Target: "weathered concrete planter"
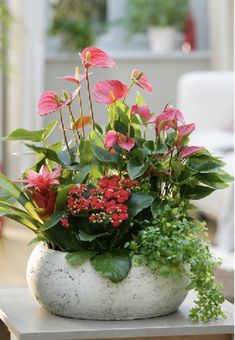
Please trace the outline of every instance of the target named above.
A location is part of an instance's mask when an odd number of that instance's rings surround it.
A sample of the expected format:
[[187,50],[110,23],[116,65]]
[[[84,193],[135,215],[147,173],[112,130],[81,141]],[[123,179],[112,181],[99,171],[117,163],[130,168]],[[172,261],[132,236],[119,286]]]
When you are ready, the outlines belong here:
[[133,266],[127,278],[119,283],[112,283],[111,281],[95,271],[88,261],[82,265],[77,267],[73,267],[66,262],[65,257],[66,253],[50,249],[44,244],[39,244],[32,253],[29,259],[27,269],[27,279],[30,290],[39,303],[48,311],[54,314],[70,317],[84,319],[110,320],[147,318],[171,313],[176,310],[186,297],[186,289],[187,281],[185,277],[177,278],[163,278],[156,273],[145,267],[139,267]]

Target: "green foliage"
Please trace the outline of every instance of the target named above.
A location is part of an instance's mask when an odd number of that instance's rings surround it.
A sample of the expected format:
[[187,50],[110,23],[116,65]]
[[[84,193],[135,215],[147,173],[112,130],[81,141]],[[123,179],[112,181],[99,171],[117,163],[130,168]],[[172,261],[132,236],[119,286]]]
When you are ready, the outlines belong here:
[[50,29],[50,33],[56,35],[61,35],[64,46],[73,50],[79,50],[91,45],[92,45],[95,39],[96,35],[102,31],[105,20],[106,6],[106,0],[68,0],[64,1],[60,0],[55,3],[52,3],[52,25]]
[[[192,207],[187,201],[176,201],[172,199],[167,199],[159,208],[159,201],[154,201],[153,208],[155,217],[151,220],[146,220],[142,222],[144,225],[134,240],[126,245],[131,251],[137,264],[144,264],[153,269],[158,270],[161,276],[178,275],[187,271],[190,281],[188,289],[195,289],[198,296],[195,307],[191,310],[190,317],[193,321],[197,321],[201,320],[206,322],[212,318],[224,317],[224,313],[221,309],[221,303],[225,300],[219,290],[220,287],[214,283],[214,270],[217,264],[213,258],[210,252],[208,243],[205,239],[206,230],[205,224],[189,217],[188,212]],[[135,223],[140,223],[138,219]]]
[[126,25],[130,34],[138,32],[146,32],[150,26],[172,26],[176,27],[180,30],[184,29],[185,22],[188,11],[188,0],[128,0],[128,15],[126,21]]
[[93,251],[89,251],[83,250],[81,251],[69,253],[66,254],[66,259],[70,265],[74,266],[78,266],[81,265],[88,260],[90,260],[95,254],[95,252]]
[[91,263],[95,270],[101,273],[108,278],[113,282],[118,282],[123,280],[128,274],[130,270],[131,266],[131,260],[128,252],[124,250],[116,250],[118,251],[109,252],[98,255],[97,255],[91,259]]

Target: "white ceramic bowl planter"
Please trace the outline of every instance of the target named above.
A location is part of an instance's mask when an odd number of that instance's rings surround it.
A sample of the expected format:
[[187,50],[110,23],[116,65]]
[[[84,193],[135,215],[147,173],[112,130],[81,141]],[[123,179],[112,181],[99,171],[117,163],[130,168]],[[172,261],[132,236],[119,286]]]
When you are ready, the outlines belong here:
[[48,311],[54,314],[70,317],[84,319],[110,320],[147,318],[171,313],[176,310],[186,297],[186,290],[187,280],[185,277],[173,278],[164,278],[160,276],[155,272],[145,267],[140,267],[132,266],[131,270],[126,279],[118,283],[114,283],[95,271],[88,260],[82,266],[73,267],[65,261],[65,257],[66,253],[50,249],[44,244],[39,244],[33,251],[29,259],[27,269],[27,279],[30,290],[39,303]]

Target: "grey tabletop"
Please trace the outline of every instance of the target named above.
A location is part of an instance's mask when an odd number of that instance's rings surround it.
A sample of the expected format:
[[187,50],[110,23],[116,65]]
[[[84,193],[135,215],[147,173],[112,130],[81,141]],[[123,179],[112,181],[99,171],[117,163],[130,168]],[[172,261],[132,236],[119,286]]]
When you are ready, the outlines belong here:
[[25,340],[57,340],[86,339],[146,337],[161,336],[174,336],[204,334],[233,334],[233,305],[227,301],[224,304],[224,310],[227,314],[227,320],[221,320],[211,321],[207,323],[193,323],[188,320],[188,313],[193,303],[194,295],[190,293],[184,302],[175,313],[165,316],[148,319],[125,321],[97,321],[73,319],[56,316],[48,313],[39,306],[26,288],[21,288],[13,289],[0,289],[0,318],[13,334],[19,338]]

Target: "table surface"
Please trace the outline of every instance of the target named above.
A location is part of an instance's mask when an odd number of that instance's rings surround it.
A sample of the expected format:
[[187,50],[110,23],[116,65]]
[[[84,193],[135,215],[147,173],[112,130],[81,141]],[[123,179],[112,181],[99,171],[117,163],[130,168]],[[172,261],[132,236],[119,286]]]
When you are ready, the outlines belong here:
[[223,308],[227,315],[227,320],[221,320],[211,321],[207,323],[193,323],[188,320],[188,313],[193,304],[194,295],[190,292],[184,302],[175,313],[165,316],[147,319],[126,321],[98,321],[71,319],[50,314],[41,308],[35,301],[27,288],[13,288],[9,289],[0,289],[0,318],[12,333],[21,339],[26,340],[50,340],[54,339],[58,340],[85,339],[97,339],[112,338],[172,336],[207,334],[233,334],[233,305],[227,301],[225,301]]

